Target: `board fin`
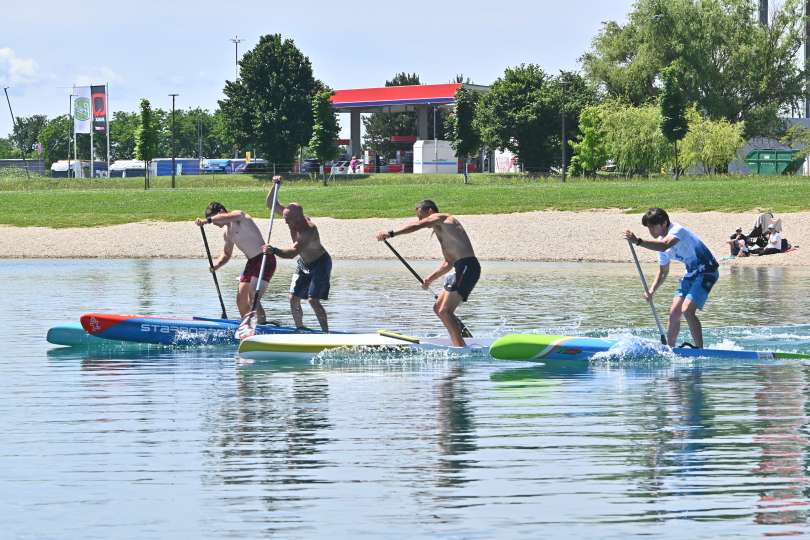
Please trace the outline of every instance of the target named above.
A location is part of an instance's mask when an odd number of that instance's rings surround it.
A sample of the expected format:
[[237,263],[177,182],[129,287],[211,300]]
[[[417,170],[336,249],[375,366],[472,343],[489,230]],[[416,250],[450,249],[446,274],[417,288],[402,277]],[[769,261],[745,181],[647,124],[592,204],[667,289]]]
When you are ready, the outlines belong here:
[[377,331],[379,335],[417,344],[421,342],[418,337],[404,335],[391,331],[384,329],[380,329]]

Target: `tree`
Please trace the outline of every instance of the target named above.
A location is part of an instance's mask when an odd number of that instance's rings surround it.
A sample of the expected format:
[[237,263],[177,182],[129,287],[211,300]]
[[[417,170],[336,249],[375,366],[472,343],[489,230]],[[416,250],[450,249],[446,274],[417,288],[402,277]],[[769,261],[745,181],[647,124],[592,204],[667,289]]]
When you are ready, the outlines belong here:
[[727,172],[729,163],[736,157],[737,153],[744,143],[744,123],[733,124],[724,119],[714,120],[702,117],[696,108],[692,107],[687,113],[689,129],[682,143],[685,166],[702,164],[705,173],[722,173]]
[[254,149],[265,159],[284,164],[292,163],[297,149],[307,143],[311,136],[312,124],[311,97],[323,86],[314,79],[311,64],[290,39],[283,40],[279,34],[262,36],[255,48],[247,52],[239,62],[241,76],[237,81],[227,81],[224,90],[226,98],[219,103],[233,138],[240,147]]
[[16,159],[21,157],[19,150],[15,144],[14,145],[10,139],[0,138],[0,159]]
[[535,64],[529,64],[506,69],[504,75],[494,82],[489,91],[483,95],[477,108],[475,123],[480,131],[484,143],[493,148],[508,149],[517,155],[525,170],[533,172],[547,171],[561,161],[562,128],[561,123],[564,114],[566,125],[566,137],[572,139],[577,132],[579,115],[582,109],[595,101],[595,93],[578,74],[563,73],[558,77],[551,77]]
[[137,113],[129,113],[122,111],[117,111],[113,114],[110,124],[110,145],[111,161],[135,159],[136,133],[141,122],[140,117]]
[[678,66],[672,65],[665,69],[662,76],[663,86],[660,102],[661,114],[661,130],[666,139],[674,145],[674,151],[675,163],[674,168],[676,181],[679,177],[681,171],[678,162],[678,141],[684,138],[688,130],[688,123],[685,115],[687,104],[681,86],[678,74]]
[[464,180],[466,185],[468,180],[466,162],[471,155],[476,155],[482,146],[481,135],[475,121],[475,110],[480,98],[479,93],[461,86],[455,93],[455,111],[449,115],[447,123],[447,131],[446,136],[457,155],[465,159]]
[[803,99],[806,70],[795,61],[802,44],[804,25],[804,3],[800,0],[784,0],[768,26],[758,24],[755,15],[757,1],[749,0],[638,0],[625,25],[607,22],[593,41],[591,50],[581,58],[585,74],[611,97],[639,106],[658,96],[660,80],[664,69],[676,61],[681,65],[680,79],[686,101],[696,103],[699,110],[712,119],[724,118],[730,122],[747,121],[752,114],[758,114],[758,122],[749,122],[747,136],[761,135],[753,130],[773,122],[762,119],[764,111],[774,114],[780,110],[796,110]]
[[589,176],[595,175],[597,170],[602,167],[609,157],[606,145],[606,136],[602,114],[600,107],[594,106],[589,106],[582,110],[579,121],[579,135],[575,141],[572,140],[570,144],[575,154],[571,161],[572,175],[579,171]]
[[72,135],[72,121],[68,115],[62,115],[47,122],[45,126],[40,130],[38,141],[42,144],[43,150],[43,158],[45,162],[45,167],[49,168],[53,162],[60,160],[68,159],[68,155],[72,148],[70,148],[70,142]]
[[599,116],[602,120],[602,126],[605,136],[605,148],[608,156],[615,161],[619,172],[627,176],[656,173],[669,164],[672,158],[672,146],[664,137],[660,129],[661,121],[660,108],[654,105],[635,107],[615,102],[606,102],[599,106]]
[[156,156],[158,145],[158,129],[150,103],[147,99],[140,100],[140,123],[135,134],[135,153],[136,159],[144,161],[145,165],[145,176],[144,185],[145,189],[149,189],[149,167],[151,162]]
[[20,150],[30,156],[32,151],[39,139],[39,134],[42,129],[48,122],[47,115],[33,115],[29,117],[17,117],[11,137],[14,142],[19,145]]
[[[308,145],[322,163],[334,159],[338,154],[337,138],[340,130],[337,118],[330,99],[334,92],[328,89],[317,93],[312,100],[312,109],[313,123],[312,136]],[[324,174],[324,185],[326,185],[326,178]]]

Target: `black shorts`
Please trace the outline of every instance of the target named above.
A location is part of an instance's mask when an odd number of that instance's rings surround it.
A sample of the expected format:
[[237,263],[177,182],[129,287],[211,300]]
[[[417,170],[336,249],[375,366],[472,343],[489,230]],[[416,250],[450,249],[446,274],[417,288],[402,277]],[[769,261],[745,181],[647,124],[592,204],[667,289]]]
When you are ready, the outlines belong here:
[[328,253],[324,253],[321,257],[309,264],[305,264],[303,260],[299,257],[296,270],[293,275],[289,293],[296,297],[303,299],[313,298],[323,300],[328,299],[330,287],[330,280],[332,265],[332,259]]
[[444,287],[449,292],[457,291],[466,303],[469,295],[479,280],[481,270],[479,262],[476,257],[468,257],[456,261],[454,264],[455,273],[445,278]]

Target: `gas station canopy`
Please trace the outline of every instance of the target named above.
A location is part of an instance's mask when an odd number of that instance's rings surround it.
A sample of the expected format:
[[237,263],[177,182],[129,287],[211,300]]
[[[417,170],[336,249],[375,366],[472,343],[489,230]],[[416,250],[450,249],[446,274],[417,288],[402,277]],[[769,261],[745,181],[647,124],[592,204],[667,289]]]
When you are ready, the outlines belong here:
[[451,105],[455,100],[455,92],[463,86],[476,90],[486,90],[487,87],[475,85],[466,85],[459,83],[443,84],[395,86],[376,88],[337,90],[331,98],[334,108],[339,112],[396,112],[415,111],[417,106],[436,105]]

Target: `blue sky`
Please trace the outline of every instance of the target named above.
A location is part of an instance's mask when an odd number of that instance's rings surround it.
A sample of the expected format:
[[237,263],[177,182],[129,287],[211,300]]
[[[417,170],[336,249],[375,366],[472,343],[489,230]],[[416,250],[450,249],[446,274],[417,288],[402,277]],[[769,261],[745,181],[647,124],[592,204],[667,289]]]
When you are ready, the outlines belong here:
[[[125,2],[89,0],[74,2],[43,0],[36,2],[17,2],[4,9],[0,47],[0,86],[8,86],[16,117],[42,113],[52,117],[66,113],[71,84],[110,83],[110,109],[135,111],[140,98],[148,98],[155,107],[171,109],[170,93],[179,93],[177,108],[202,107],[215,110],[226,79],[234,78],[234,34],[241,38],[240,53],[252,48],[262,34],[279,33],[292,40],[312,62],[315,76],[336,89],[381,86],[397,72],[417,72],[423,83],[445,83],[461,72],[478,84],[490,84],[509,66],[534,62],[551,74],[560,69],[579,69],[577,58],[588,49],[603,20],[624,21],[635,0],[544,0],[497,3],[478,0],[390,4],[365,0],[343,3],[318,1],[303,2],[249,1],[237,3],[186,0]],[[12,131],[6,103],[0,112],[0,137]],[[345,132],[349,118],[341,120]]]

